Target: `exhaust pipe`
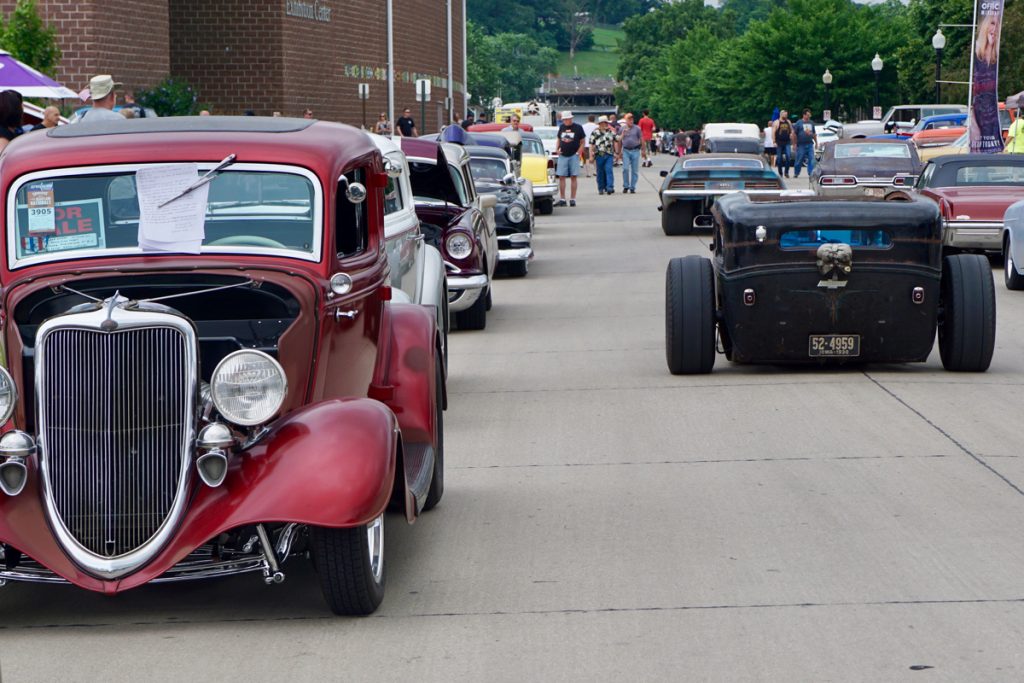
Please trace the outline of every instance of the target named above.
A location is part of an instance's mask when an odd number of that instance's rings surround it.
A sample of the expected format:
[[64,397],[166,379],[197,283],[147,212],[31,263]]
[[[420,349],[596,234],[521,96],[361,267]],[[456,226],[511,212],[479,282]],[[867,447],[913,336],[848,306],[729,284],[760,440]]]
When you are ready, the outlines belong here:
[[219,487],[225,479],[228,467],[228,462],[227,457],[224,451],[220,449],[213,449],[199,457],[196,462],[197,469],[200,477],[205,484],[212,488]]
[[7,495],[12,497],[20,494],[23,490],[27,481],[27,469],[22,459],[18,458],[11,458],[0,464],[0,489]]

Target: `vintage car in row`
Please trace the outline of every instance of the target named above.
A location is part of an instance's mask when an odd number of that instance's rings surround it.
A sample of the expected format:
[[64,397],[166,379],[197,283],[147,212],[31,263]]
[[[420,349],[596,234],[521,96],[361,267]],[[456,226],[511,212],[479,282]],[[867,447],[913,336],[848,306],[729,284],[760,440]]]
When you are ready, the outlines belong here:
[[393,302],[413,303],[429,306],[434,311],[437,329],[441,331],[442,349],[447,360],[447,335],[450,329],[446,272],[442,256],[435,245],[427,244],[416,213],[407,160],[399,145],[387,137],[371,134],[371,138],[382,154],[388,179],[384,192],[384,215],[385,249],[388,256]]
[[942,256],[942,225],[937,206],[929,200],[898,191],[899,202],[880,199],[836,200],[812,196],[775,199],[737,193],[721,198],[714,207],[713,259],[693,256],[671,259],[666,277],[666,357],[672,374],[710,373],[719,346],[728,360],[739,363],[798,363],[823,364],[926,361],[933,348],[937,332],[942,366],[951,371],[986,371],[992,359],[995,335],[995,295],[990,266],[985,256],[969,254]]
[[492,301],[492,282],[498,259],[497,236],[493,218],[488,219],[488,213],[492,214],[498,199],[491,195],[480,195],[476,192],[472,178],[469,155],[462,146],[448,143],[439,143],[421,138],[402,138],[400,144],[408,160],[415,208],[428,242],[439,249],[443,257],[447,276],[449,309],[458,328],[464,330],[483,330],[486,326],[486,316]]
[[891,106],[881,120],[866,120],[850,123],[844,125],[844,138],[859,138],[890,133],[911,128],[921,119],[930,116],[951,113],[966,113],[968,108],[964,105],[946,104],[911,104]]
[[811,175],[811,183],[816,194],[829,197],[882,197],[894,190],[904,190],[913,187],[920,171],[920,164],[914,144],[904,140],[843,139],[825,146],[821,159]]
[[[901,140],[910,140],[918,147],[922,147],[928,144],[945,144],[939,140],[945,140],[946,143],[954,141],[966,128],[967,112],[952,112],[924,117],[908,128],[901,128],[893,132],[869,137],[872,140],[882,139]],[[938,138],[933,137],[938,134]]]
[[509,157],[502,151],[493,147],[465,146],[465,150],[470,155],[470,165],[476,190],[481,195],[491,194],[495,196],[497,201],[494,211],[498,251],[498,265],[507,274],[516,277],[522,277],[528,273],[529,263],[534,254],[531,246],[534,221],[533,204],[529,183],[514,173]]
[[554,200],[558,187],[554,174],[555,170],[555,164],[544,148],[542,139],[536,133],[527,132],[521,133],[522,143],[520,158],[520,174],[532,184],[533,200],[533,208],[541,215],[549,215],[553,212]]
[[717,154],[726,153],[734,153],[754,155],[762,154],[764,150],[761,128],[754,124],[728,123],[709,123],[704,126],[701,139],[700,148],[701,152]]
[[975,153],[938,157],[925,167],[915,187],[916,191],[938,203],[945,225],[943,246],[953,249],[998,252],[1002,250],[1004,242],[1003,217],[1010,205],[1024,198],[1024,154],[979,154]]
[[671,169],[659,172],[663,180],[659,193],[662,229],[666,235],[689,235],[696,227],[707,228],[712,226],[711,210],[715,202],[724,195],[740,191],[749,193],[776,195],[784,189],[782,181],[775,170],[767,162],[763,156],[727,153],[686,155],[677,159]]
[[0,582],[65,582],[110,595],[151,582],[185,581],[256,572],[269,584],[284,581],[286,564],[311,557],[327,604],[338,614],[367,614],[379,607],[386,587],[385,510],[394,506],[408,522],[439,503],[443,492],[445,374],[441,333],[432,307],[392,301],[383,209],[389,180],[381,153],[366,134],[347,126],[301,119],[242,117],[174,117],[72,125],[18,138],[6,148],[0,171],[6,233],[0,251],[3,359],[0,375]]

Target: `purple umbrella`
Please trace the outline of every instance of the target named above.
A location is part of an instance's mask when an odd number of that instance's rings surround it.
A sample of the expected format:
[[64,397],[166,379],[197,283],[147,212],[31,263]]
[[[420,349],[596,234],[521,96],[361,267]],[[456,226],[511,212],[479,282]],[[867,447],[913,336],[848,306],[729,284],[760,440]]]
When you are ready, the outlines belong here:
[[56,99],[77,98],[78,94],[29,66],[22,63],[5,51],[0,50],[0,90],[13,90],[18,92],[24,97]]

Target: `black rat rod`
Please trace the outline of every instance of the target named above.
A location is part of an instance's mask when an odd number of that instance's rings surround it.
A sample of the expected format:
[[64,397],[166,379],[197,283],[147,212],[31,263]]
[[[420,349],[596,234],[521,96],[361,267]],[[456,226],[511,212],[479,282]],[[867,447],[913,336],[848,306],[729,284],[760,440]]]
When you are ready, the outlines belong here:
[[899,201],[876,199],[837,200],[803,196],[772,198],[735,193],[720,198],[714,206],[713,259],[694,256],[671,259],[666,282],[666,347],[668,367],[673,374],[710,373],[717,349],[733,362],[791,363],[924,362],[930,354],[938,331],[940,356],[945,370],[982,372],[990,366],[995,336],[995,294],[989,262],[980,255],[941,255],[942,225],[937,205],[930,200],[894,192]]

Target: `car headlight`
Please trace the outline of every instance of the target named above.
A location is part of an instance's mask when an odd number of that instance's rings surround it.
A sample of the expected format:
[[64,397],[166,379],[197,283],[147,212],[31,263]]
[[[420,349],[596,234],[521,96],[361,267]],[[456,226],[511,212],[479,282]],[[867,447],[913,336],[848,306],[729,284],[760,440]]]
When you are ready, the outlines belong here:
[[455,259],[465,259],[472,253],[473,245],[470,236],[464,233],[458,232],[447,237],[445,241],[445,247],[448,254]]
[[11,376],[5,368],[0,367],[0,424],[6,423],[10,418],[17,402],[17,389]]
[[215,407],[226,420],[241,426],[254,426],[264,423],[276,414],[283,403],[287,389],[286,375],[279,363],[264,352],[251,350],[240,350],[227,355],[217,366],[211,378],[211,395]]
[[507,210],[507,217],[511,223],[519,223],[525,220],[526,216],[525,210],[520,205],[516,204],[511,206]]

